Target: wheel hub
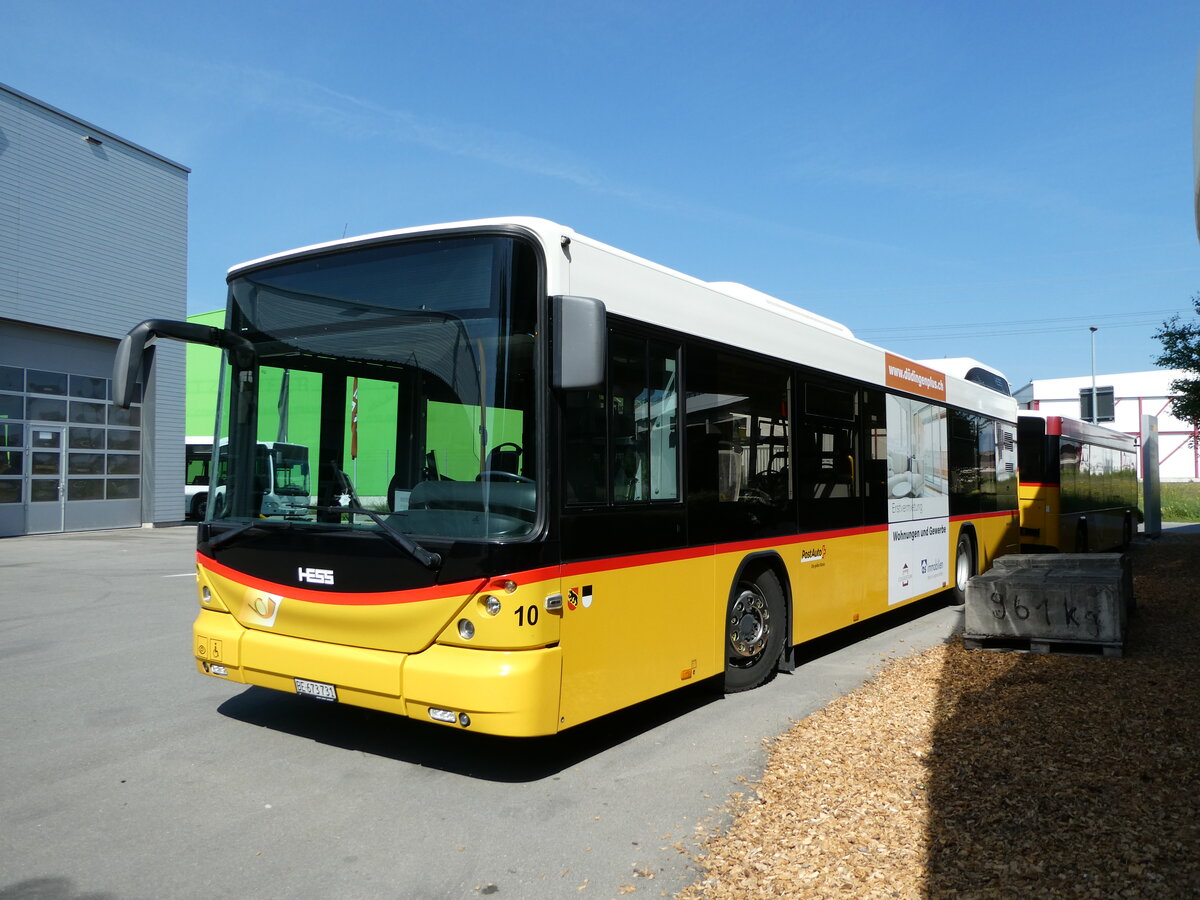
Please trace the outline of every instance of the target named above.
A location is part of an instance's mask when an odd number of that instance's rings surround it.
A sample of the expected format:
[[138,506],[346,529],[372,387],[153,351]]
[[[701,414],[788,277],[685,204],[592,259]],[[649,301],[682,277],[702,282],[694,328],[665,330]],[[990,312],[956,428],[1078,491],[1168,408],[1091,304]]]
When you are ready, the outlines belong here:
[[745,590],[732,603],[729,619],[729,645],[734,653],[744,658],[752,658],[762,653],[770,637],[770,614],[764,597],[755,591]]

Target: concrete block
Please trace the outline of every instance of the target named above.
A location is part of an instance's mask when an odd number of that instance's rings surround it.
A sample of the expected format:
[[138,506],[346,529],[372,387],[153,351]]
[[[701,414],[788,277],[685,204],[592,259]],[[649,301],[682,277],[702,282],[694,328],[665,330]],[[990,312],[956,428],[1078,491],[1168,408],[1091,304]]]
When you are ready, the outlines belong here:
[[1009,641],[1029,641],[1033,650],[1059,644],[1092,645],[1102,649],[1119,651],[1123,644],[1127,618],[1133,602],[1132,575],[1128,557],[1122,554],[1020,554],[997,558],[992,569],[968,582],[963,636],[967,646],[982,646],[988,642]]

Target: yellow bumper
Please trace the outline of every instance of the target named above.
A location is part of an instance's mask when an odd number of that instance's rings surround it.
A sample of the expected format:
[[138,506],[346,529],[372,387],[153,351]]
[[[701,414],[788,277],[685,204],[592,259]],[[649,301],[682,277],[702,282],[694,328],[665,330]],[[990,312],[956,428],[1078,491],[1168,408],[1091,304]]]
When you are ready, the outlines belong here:
[[469,730],[508,736],[548,735],[558,731],[562,657],[557,647],[515,651],[477,649],[436,644],[419,653],[407,654],[330,644],[243,628],[230,613],[201,610],[192,629],[198,671],[226,680],[295,693],[295,677],[335,685],[339,702],[431,721],[430,708],[469,716]]

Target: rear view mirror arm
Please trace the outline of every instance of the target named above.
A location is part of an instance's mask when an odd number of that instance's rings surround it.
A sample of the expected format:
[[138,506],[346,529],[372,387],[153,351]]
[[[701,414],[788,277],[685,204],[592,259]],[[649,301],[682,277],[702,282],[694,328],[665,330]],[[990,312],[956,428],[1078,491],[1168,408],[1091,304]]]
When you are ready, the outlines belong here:
[[254,346],[245,337],[223,328],[173,320],[152,319],[144,321],[129,331],[121,340],[117,348],[113,372],[113,404],[125,410],[133,401],[134,387],[141,370],[144,351],[159,337],[223,348],[230,352],[237,367],[244,370],[252,368],[255,357]]

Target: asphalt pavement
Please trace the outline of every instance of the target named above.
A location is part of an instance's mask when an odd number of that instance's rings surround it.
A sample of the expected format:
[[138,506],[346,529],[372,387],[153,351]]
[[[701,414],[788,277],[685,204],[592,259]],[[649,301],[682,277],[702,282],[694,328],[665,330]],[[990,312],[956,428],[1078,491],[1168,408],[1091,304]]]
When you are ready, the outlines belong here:
[[195,613],[194,526],[0,538],[0,751],[4,764],[0,808],[0,900],[113,900],[129,898],[467,898],[485,895],[519,898],[670,896],[699,875],[693,857],[703,836],[723,824],[729,795],[750,790],[766,759],[764,741],[863,682],[885,659],[935,645],[961,625],[961,611],[928,603],[806,647],[801,667],[755,691],[723,697],[704,683],[544,740],[494,738],[202,677],[193,670],[190,629]]

